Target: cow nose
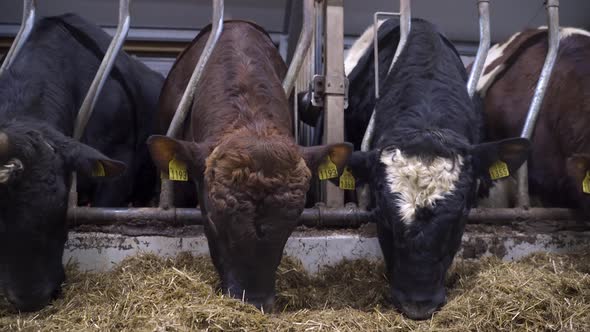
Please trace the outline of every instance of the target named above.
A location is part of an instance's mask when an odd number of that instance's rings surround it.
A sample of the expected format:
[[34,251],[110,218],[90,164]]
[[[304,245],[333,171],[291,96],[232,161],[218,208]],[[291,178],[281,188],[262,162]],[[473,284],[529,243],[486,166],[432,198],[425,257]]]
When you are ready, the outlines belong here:
[[26,293],[15,292],[14,290],[8,289],[6,292],[6,297],[10,303],[14,306],[14,308],[22,312],[30,312],[37,311],[41,309],[47,305],[51,301],[57,297],[61,292],[61,287],[58,286],[57,288],[53,289],[49,287],[39,291],[35,291]]
[[255,306],[264,313],[270,313],[273,311],[274,307],[274,296],[268,296],[266,297],[262,297],[258,298],[256,297],[247,299],[248,303],[249,303]]
[[432,314],[443,306],[446,301],[445,291],[442,289],[429,296],[403,296],[401,292],[392,292],[394,305],[405,315],[411,319],[416,320],[423,320],[431,318]]

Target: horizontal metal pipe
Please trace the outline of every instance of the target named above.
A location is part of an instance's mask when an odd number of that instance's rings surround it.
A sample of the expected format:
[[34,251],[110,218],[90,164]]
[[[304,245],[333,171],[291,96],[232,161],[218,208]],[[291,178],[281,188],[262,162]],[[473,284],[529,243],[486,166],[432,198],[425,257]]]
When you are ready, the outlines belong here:
[[[83,225],[108,225],[112,224],[142,222],[146,223],[159,221],[175,225],[201,225],[203,221],[200,209],[191,208],[172,208],[167,210],[158,208],[102,208],[78,207],[69,210],[68,217],[68,222],[70,226]],[[468,220],[468,224],[503,224],[515,222],[547,220],[552,221],[579,220],[580,216],[574,210],[557,208],[548,209],[544,208],[517,209],[501,208],[486,208],[482,209],[471,209]],[[353,205],[348,205],[343,208],[330,208],[320,205],[313,208],[305,209],[300,217],[299,224],[304,226],[317,228],[334,227],[344,228],[349,227],[357,227],[371,221],[371,212],[359,209]]]
[[36,0],[25,0],[23,6],[23,11],[22,22],[19,30],[8,52],[5,57],[4,61],[0,67],[0,77],[4,71],[8,69],[11,64],[18,55],[23,46],[28,38],[34,26],[36,10]]

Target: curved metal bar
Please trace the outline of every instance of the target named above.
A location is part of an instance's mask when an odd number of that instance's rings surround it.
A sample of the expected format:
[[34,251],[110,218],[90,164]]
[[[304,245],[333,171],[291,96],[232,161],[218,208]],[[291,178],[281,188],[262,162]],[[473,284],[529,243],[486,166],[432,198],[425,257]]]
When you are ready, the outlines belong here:
[[[167,132],[167,136],[172,137],[177,136],[187,116],[195,94],[197,86],[200,81],[206,65],[220,37],[223,30],[224,8],[224,0],[213,0],[212,26],[211,31],[200,57],[196,65],[192,75],[176,110],[173,118]],[[171,181],[163,179],[161,180],[160,207],[165,208],[171,207],[173,202],[173,185]]]
[[4,61],[0,67],[0,77],[5,70],[7,70],[18,54],[22,48],[29,36],[34,26],[35,19],[36,13],[36,0],[25,0],[23,6],[23,13],[21,26],[10,48],[5,57]]
[[411,28],[411,0],[400,0],[400,40],[394,56],[393,60],[388,71],[388,75],[393,68],[398,58],[406,45]]
[[185,91],[177,108],[173,119],[167,132],[167,136],[176,137],[187,116],[191,104],[198,84],[204,71],[206,65],[223,30],[224,8],[224,0],[213,0],[212,29],[204,48],[198,61]]
[[[119,17],[117,30],[98,69],[97,73],[81,106],[75,121],[73,138],[80,141],[99,95],[110,73],[129,30],[130,24],[130,17],[129,6],[130,0],[119,0]],[[76,207],[78,203],[77,188],[77,180],[76,173],[73,171],[70,181],[70,190],[68,200],[68,210]]]
[[489,4],[489,0],[477,0],[478,6],[479,22],[480,40],[478,49],[472,68],[467,85],[468,93],[470,97],[473,97],[475,93],[477,85],[481,76],[490,46],[490,27]]
[[[536,122],[551,76],[558,54],[560,40],[559,21],[559,0],[547,0],[546,6],[548,17],[548,51],[545,60],[525,122],[523,129],[521,133],[521,137],[531,139],[534,131]],[[518,172],[518,206],[530,206],[530,201],[528,186],[528,164],[525,162]]]
[[304,0],[303,3],[304,8],[303,11],[303,20],[302,29],[297,46],[290,65],[283,81],[283,89],[288,97],[292,93],[296,78],[300,70],[304,60],[304,58],[307,53],[312,41],[314,26],[314,0]]
[[[411,0],[400,0],[400,39],[394,57],[388,70],[388,75],[394,66],[394,65],[406,44],[411,28]],[[374,18],[374,27],[375,31],[374,36],[374,48],[375,76],[376,102],[379,97],[379,87],[378,50],[378,37],[377,39],[378,31],[377,24],[378,20],[378,16],[386,14],[391,15],[395,15],[395,13],[375,13]],[[368,151],[373,137],[375,122],[375,108],[371,115],[371,117],[361,144],[361,151]],[[370,200],[368,184],[358,190],[358,199],[360,209],[367,209]]]
[[129,30],[130,22],[129,6],[130,0],[120,0],[119,5],[119,19],[116,33],[107,50],[95,77],[84,100],[76,118],[73,137],[77,140],[80,140],[90,117],[99,95],[107,79],[119,53]]

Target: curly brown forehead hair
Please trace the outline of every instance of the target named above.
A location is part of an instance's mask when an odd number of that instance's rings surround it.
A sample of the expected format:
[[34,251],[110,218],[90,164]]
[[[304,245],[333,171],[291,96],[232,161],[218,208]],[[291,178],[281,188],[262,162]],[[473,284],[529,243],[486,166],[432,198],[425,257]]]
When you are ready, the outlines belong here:
[[304,205],[305,195],[309,187],[311,173],[302,156],[299,148],[290,137],[270,131],[251,130],[241,129],[229,135],[218,145],[207,159],[206,164],[205,177],[209,186],[209,194],[213,208],[224,213],[236,213],[254,215],[262,209],[270,207],[285,209],[302,209]]

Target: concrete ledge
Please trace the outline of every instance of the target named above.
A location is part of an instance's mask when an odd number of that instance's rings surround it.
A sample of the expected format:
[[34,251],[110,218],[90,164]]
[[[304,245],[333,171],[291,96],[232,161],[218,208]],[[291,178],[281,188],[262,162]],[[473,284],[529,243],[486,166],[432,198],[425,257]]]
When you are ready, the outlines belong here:
[[[189,235],[176,237],[154,236],[125,236],[116,234],[72,232],[66,246],[63,261],[76,261],[82,270],[106,271],[127,257],[143,252],[148,252],[163,256],[174,256],[180,252],[187,251],[195,255],[208,255],[208,247],[206,238],[202,232],[193,232]],[[469,227],[463,237],[462,248],[456,257],[460,259],[475,259],[486,256],[494,255],[506,260],[515,260],[534,252],[566,252],[588,247],[590,232],[561,231],[557,232],[533,234],[514,230],[508,227],[488,226]],[[344,260],[364,259],[381,260],[382,256],[378,242],[373,229],[359,230],[307,231],[294,233],[288,241],[285,248],[285,255],[299,259],[310,273],[317,273],[320,267],[334,265]]]

